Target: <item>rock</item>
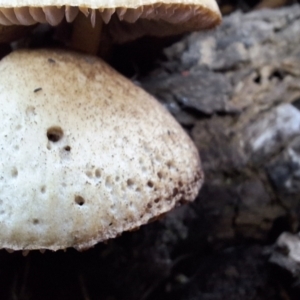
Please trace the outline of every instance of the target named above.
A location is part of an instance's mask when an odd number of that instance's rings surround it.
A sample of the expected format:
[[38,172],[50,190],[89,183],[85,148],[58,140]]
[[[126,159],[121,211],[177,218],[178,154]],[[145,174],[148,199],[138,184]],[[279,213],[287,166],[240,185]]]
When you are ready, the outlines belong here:
[[237,188],[237,193],[239,201],[237,206],[238,210],[234,222],[237,235],[246,238],[264,239],[272,228],[274,220],[285,214],[285,210],[278,205],[272,203],[272,199],[269,194],[262,180],[254,178],[240,184]]
[[271,255],[269,261],[272,263],[277,265],[291,273],[294,276],[298,276],[299,278],[300,272],[300,238],[299,234],[292,234],[287,232],[283,232],[278,238],[273,248],[274,249],[270,249]]
[[210,115],[216,113],[237,113],[238,111],[229,101],[232,90],[229,80],[221,74],[217,74],[207,71],[197,70],[199,71],[170,75],[165,75],[159,78],[155,77],[148,80],[142,81],[143,87],[149,92],[155,96],[164,103],[172,100],[180,105],[181,109],[183,108],[194,109],[204,114]]
[[298,135],[291,143],[286,146],[279,156],[267,165],[267,171],[272,184],[274,188],[277,192],[278,196],[285,206],[291,208],[297,208],[297,213],[300,206],[299,202],[300,200],[300,136]]
[[244,143],[246,150],[255,162],[261,162],[284,147],[291,140],[298,135],[300,131],[300,111],[290,104],[282,104],[275,107],[263,115],[260,119],[246,127],[243,135]]

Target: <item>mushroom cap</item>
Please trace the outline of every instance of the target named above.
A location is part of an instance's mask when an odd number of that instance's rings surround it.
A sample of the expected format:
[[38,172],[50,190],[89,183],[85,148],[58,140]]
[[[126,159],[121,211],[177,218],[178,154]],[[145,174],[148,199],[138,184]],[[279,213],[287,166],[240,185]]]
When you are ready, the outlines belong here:
[[160,1],[154,0],[114,0],[110,1],[106,0],[34,0],[0,0],[0,24],[7,25],[17,24],[26,25],[31,25],[37,23],[48,23],[52,25],[56,25],[60,23],[65,16],[67,22],[72,22],[80,11],[91,18],[93,25],[96,17],[101,17],[105,23],[109,23],[109,31],[112,37],[115,42],[125,42],[136,38],[145,35],[163,36],[177,34],[196,30],[212,28],[219,24],[221,20],[221,15],[217,3],[213,0],[164,0]]
[[48,249],[56,250],[71,247],[82,249],[88,248],[101,241],[113,238],[121,233],[138,227],[163,214],[182,202],[191,201],[196,197],[203,180],[198,152],[191,140],[177,122],[154,98],[119,74],[98,58],[62,51],[39,50],[31,51],[15,51],[0,61],[0,120],[0,179],[0,247],[15,250]]

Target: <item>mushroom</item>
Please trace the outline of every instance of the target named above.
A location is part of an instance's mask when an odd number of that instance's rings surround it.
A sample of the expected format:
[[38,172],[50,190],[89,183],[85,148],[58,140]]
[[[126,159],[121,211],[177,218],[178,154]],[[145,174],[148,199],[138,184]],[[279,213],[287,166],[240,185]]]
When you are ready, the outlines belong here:
[[[65,0],[26,0],[20,1],[0,0],[0,24],[7,25],[31,25],[37,23],[48,23],[53,26],[58,25],[64,18],[69,22],[75,21],[74,27],[75,31],[73,35],[73,47],[83,50],[87,47],[89,52],[95,53],[100,41],[100,33],[102,29],[103,23],[108,24],[106,30],[113,42],[122,43],[135,39],[144,35],[164,36],[178,34],[190,31],[210,28],[214,27],[220,23],[221,17],[220,12],[215,0],[168,0],[161,1],[147,0],[140,1],[118,0],[113,2],[95,0],[91,1],[73,0],[69,2]],[[90,29],[87,24],[87,16],[90,20]],[[94,35],[92,39],[90,37],[90,31]]]
[[[80,250],[91,247],[98,242],[112,238],[127,230],[132,230],[154,219],[181,203],[194,200],[203,182],[203,178],[198,151],[184,131],[159,103],[141,89],[114,71],[99,58],[74,52],[42,50],[36,51],[15,51],[0,61],[0,100],[1,104],[0,173],[0,221],[2,226],[0,233],[0,248],[11,250],[51,249],[55,250],[73,247]],[[162,36],[213,27],[221,21],[220,13],[214,0],[157,2],[150,0],[136,3],[131,1],[117,0],[113,5],[109,2],[98,4],[96,0],[85,2],[74,0],[70,3],[59,0],[0,0],[0,25],[32,25],[36,23],[48,23],[55,26],[65,18],[68,22],[74,21],[73,48],[96,54],[103,26],[113,41],[119,43],[131,40],[146,34]]]
[[80,250],[88,248],[101,241],[113,238],[123,232],[140,226],[163,214],[183,202],[190,202],[196,197],[203,180],[203,175],[197,150],[190,138],[168,112],[151,96],[116,72],[100,59],[92,56],[59,50],[20,50],[11,53],[0,61],[0,133],[0,177],[0,220],[1,224],[0,239],[0,247],[15,250],[49,249],[55,250],[73,247]]
[[22,1],[0,0],[0,23],[4,25],[32,25],[36,23],[48,23],[54,26],[59,24],[65,16],[67,22],[72,22],[81,11],[85,16],[89,16],[94,24],[97,11],[99,11],[101,18],[105,23],[109,22],[113,15],[116,15],[120,21],[124,21],[130,23],[134,23],[139,19],[172,24],[172,27],[181,32],[185,30],[197,30],[205,28],[214,27],[216,23],[220,23],[220,14],[219,9],[215,1],[211,0],[187,0],[181,1],[177,0],[161,1],[146,0],[140,1],[116,0],[115,3],[96,0],[92,1],[73,0],[69,2],[65,0],[28,0]]

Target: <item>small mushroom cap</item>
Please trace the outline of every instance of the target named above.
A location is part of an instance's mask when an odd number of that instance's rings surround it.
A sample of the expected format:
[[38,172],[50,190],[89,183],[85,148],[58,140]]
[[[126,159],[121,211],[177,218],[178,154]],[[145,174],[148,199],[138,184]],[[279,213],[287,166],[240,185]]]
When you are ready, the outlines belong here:
[[163,36],[177,34],[190,31],[212,28],[219,24],[221,20],[221,15],[217,3],[213,0],[165,0],[159,1],[155,0],[114,0],[110,1],[106,0],[73,0],[69,1],[65,0],[0,0],[0,24],[7,25],[17,24],[30,25],[37,23],[48,23],[55,26],[61,22],[65,16],[67,22],[72,22],[80,11],[90,18],[94,25],[96,17],[101,17],[105,23],[109,23],[108,28],[113,40],[120,43],[128,41],[144,35]]
[[113,238],[124,231],[131,230],[170,210],[179,203],[192,200],[196,197],[203,180],[198,152],[191,140],[180,126],[166,110],[150,95],[120,75],[99,59],[93,57],[68,52],[40,50],[30,51],[15,51],[0,61],[0,133],[0,192],[0,247],[16,250],[47,249],[57,250],[72,247],[83,249],[93,246],[97,242]]

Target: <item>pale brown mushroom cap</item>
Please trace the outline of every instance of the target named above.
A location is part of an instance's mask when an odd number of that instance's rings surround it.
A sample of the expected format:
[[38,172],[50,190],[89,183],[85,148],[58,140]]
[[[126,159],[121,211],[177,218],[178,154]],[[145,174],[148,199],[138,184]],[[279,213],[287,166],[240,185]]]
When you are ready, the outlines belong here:
[[0,24],[7,25],[17,24],[30,25],[37,23],[48,23],[52,25],[58,25],[65,17],[68,22],[72,22],[80,12],[91,18],[91,22],[95,24],[95,19],[99,10],[99,16],[105,23],[109,23],[109,30],[115,42],[123,42],[134,39],[146,34],[148,35],[161,36],[177,34],[190,31],[212,28],[219,24],[221,20],[220,12],[215,0],[164,0],[160,1],[148,0],[132,1],[134,0],[116,0],[110,1],[88,0],[73,0],[69,1],[63,0],[20,0],[16,1],[6,0],[0,0]]
[[15,51],[0,61],[0,155],[1,159],[0,164],[0,247],[16,250],[47,249],[57,250],[72,247],[79,249],[91,247],[97,242],[113,238],[124,231],[133,229],[168,211],[181,202],[194,200],[202,184],[203,178],[198,152],[190,138],[167,111],[151,96],[116,72],[98,58],[61,51],[23,51]]

